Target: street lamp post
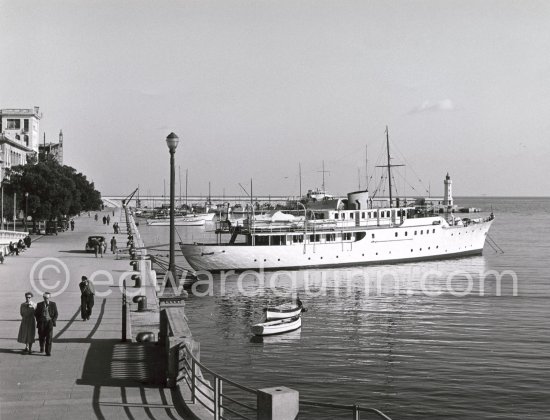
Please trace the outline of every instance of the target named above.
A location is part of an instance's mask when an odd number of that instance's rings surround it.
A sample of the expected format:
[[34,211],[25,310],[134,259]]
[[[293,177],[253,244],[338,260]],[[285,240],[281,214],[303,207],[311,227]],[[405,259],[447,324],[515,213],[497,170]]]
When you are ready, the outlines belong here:
[[25,192],[25,213],[24,228],[26,233],[28,229],[27,225],[28,211],[28,201],[29,193],[27,192]]
[[[175,178],[175,173],[174,156],[179,140],[178,136],[172,132],[167,136],[166,141],[169,149],[170,155],[170,230],[169,235],[170,239],[169,262],[168,270],[171,274],[173,279],[177,284],[175,261],[175,229],[174,214]],[[168,280],[167,281],[167,287],[168,285]]]

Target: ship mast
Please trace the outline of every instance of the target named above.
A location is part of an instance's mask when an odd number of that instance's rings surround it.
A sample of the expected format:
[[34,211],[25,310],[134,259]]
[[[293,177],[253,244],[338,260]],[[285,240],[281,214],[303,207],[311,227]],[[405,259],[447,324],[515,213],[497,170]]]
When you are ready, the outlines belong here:
[[386,167],[388,172],[389,195],[389,207],[392,208],[392,200],[393,200],[392,196],[391,167],[401,166],[405,166],[403,165],[392,165],[390,159],[389,137],[389,133],[388,126],[386,126],[386,131],[387,153],[387,164],[385,165],[379,165],[376,167]]
[[389,206],[391,209],[392,205],[392,194],[391,173],[390,155],[389,146],[389,133],[388,126],[386,126],[386,130],[387,150],[387,167],[388,173],[389,193]]

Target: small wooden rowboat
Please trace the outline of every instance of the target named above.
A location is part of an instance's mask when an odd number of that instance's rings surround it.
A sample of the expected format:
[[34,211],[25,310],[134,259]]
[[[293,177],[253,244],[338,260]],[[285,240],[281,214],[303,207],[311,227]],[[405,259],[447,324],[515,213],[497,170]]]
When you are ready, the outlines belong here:
[[293,331],[301,327],[301,316],[299,315],[295,317],[282,319],[260,323],[252,326],[252,333],[258,336],[262,336],[278,334],[286,332]]
[[266,314],[266,320],[274,320],[295,317],[299,315],[304,311],[302,303],[298,298],[296,303],[286,303],[276,306],[268,307],[264,310]]

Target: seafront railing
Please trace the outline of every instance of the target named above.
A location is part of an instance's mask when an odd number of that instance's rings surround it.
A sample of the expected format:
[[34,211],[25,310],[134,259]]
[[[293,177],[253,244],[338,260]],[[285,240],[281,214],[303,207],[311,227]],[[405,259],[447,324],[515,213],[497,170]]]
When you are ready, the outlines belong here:
[[0,254],[4,255],[8,254],[9,250],[8,251],[8,246],[10,242],[14,242],[16,244],[20,239],[24,239],[27,234],[26,232],[14,231],[0,230]]
[[[256,420],[258,410],[257,401],[258,391],[254,389],[241,385],[218,374],[208,368],[197,359],[189,348],[186,343],[182,342],[178,346],[178,351],[175,352],[179,368],[177,382],[184,381],[191,392],[191,400],[193,404],[199,403],[213,415],[214,420],[226,420],[237,418],[248,420]],[[300,399],[299,404],[304,406],[328,409],[332,412],[349,415],[349,419],[360,420],[360,413],[369,413],[385,420],[392,419],[376,408],[359,406],[358,404],[350,405],[324,403]]]

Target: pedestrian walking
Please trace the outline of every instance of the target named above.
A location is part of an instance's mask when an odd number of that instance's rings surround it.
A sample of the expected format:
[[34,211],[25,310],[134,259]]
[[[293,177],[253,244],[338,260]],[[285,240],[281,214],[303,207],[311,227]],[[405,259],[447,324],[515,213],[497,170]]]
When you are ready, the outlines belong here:
[[51,295],[48,291],[43,294],[43,302],[38,303],[35,310],[35,317],[37,322],[37,326],[39,338],[40,350],[41,354],[45,350],[47,356],[51,356],[53,332],[53,327],[56,326],[56,321],[58,317],[58,312],[56,303],[50,300]]
[[17,341],[26,345],[23,353],[32,354],[32,346],[35,341],[36,330],[35,311],[36,304],[31,300],[33,295],[30,291],[25,294],[25,301],[20,306],[20,314],[22,318],[19,329]]
[[89,320],[92,313],[92,309],[94,305],[94,301],[95,289],[93,284],[86,276],[82,276],[79,286],[81,293],[81,316],[83,321]]
[[108,226],[110,223],[110,219],[111,221],[110,216],[111,215],[107,215],[106,220]]
[[98,214],[96,213],[94,217],[94,218],[97,223],[98,219]]
[[105,225],[107,221],[107,220],[106,216],[103,216],[103,220],[102,218],[103,222],[104,226]]
[[23,239],[25,240],[23,240],[27,248],[30,248],[32,241],[30,236],[28,235]]
[[99,241],[97,239],[93,238],[91,242],[92,247],[94,252],[94,254],[96,258],[98,257],[99,249]]
[[103,254],[105,250],[106,245],[102,239],[100,242],[99,240],[99,253],[101,257],[102,258],[103,258]]
[[70,223],[71,229],[71,231],[74,231],[75,223],[74,219],[71,219]]
[[113,236],[110,242],[112,254],[116,254],[117,248],[117,243],[115,237]]

